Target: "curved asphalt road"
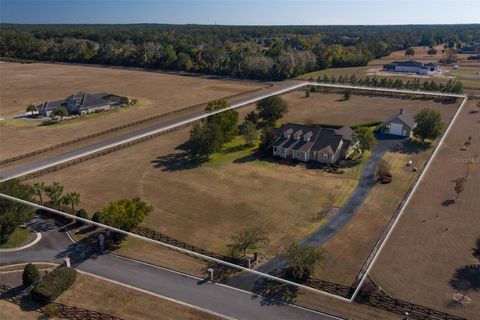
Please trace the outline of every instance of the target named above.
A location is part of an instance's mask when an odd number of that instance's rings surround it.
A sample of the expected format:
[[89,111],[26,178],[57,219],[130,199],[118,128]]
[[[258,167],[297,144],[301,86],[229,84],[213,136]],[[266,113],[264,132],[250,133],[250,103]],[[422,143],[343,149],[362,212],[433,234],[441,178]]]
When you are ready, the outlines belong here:
[[230,288],[226,286],[211,283],[201,279],[160,268],[125,259],[115,255],[101,254],[71,241],[63,230],[57,226],[53,221],[40,218],[36,218],[27,225],[34,231],[41,232],[43,236],[39,243],[22,251],[0,253],[0,266],[30,262],[47,262],[62,263],[64,257],[69,256],[74,267],[80,270],[129,285],[225,315],[237,319],[276,319],[281,320],[302,319],[333,320],[339,318],[281,303],[259,296]]

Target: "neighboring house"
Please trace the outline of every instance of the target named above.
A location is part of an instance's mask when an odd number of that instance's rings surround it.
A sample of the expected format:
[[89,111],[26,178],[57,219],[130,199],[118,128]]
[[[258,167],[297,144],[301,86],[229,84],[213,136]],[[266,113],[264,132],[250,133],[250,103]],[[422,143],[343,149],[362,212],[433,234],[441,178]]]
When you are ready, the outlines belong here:
[[480,53],[480,45],[474,45],[470,46],[464,47],[457,49],[458,53],[463,54],[475,54]]
[[408,137],[412,134],[412,130],[416,127],[416,123],[413,116],[409,112],[402,108],[398,114],[383,123],[381,128],[381,132],[385,134],[395,135],[404,137]]
[[413,73],[423,75],[428,75],[437,73],[439,70],[439,65],[431,63],[425,64],[415,61],[411,60],[409,61],[395,61],[384,65],[382,70],[386,71],[404,73]]
[[64,107],[67,108],[70,114],[78,114],[82,115],[99,111],[108,110],[114,107],[121,106],[125,104],[127,100],[123,97],[103,92],[95,93],[88,93],[80,92],[64,99],[45,102],[37,107],[38,113],[44,116],[50,116],[54,111],[60,107]]
[[338,129],[323,128],[318,126],[312,126],[292,124],[285,124],[276,130],[278,136],[273,145],[273,155],[284,158],[295,159],[303,162],[314,161],[322,163],[334,163],[340,159],[347,159],[359,145],[358,141],[353,141],[353,130],[349,127],[345,127]]

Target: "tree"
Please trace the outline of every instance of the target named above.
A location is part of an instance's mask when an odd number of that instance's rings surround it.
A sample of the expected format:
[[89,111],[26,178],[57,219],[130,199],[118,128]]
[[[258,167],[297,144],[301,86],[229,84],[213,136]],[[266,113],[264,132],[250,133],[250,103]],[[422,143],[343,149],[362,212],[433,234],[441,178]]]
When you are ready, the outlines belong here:
[[278,96],[273,96],[261,100],[258,102],[256,108],[258,112],[259,116],[264,122],[265,126],[269,127],[273,127],[276,121],[282,118],[288,111],[288,106],[287,102]]
[[311,90],[307,89],[305,91],[305,98],[309,98],[310,96],[310,91]]
[[[34,211],[32,207],[13,201],[2,198],[0,198],[0,244],[5,243],[16,228],[25,223],[33,217]],[[17,179],[12,179],[0,183],[0,193],[8,195],[28,201],[33,201],[35,193],[32,187],[28,185],[20,183]]]
[[307,279],[310,275],[314,273],[316,267],[319,262],[321,263],[324,259],[324,253],[322,249],[315,247],[306,245],[302,246],[296,243],[292,243],[281,255],[285,260],[288,266],[289,272],[294,279]]
[[177,57],[177,61],[176,61],[178,69],[188,71],[193,67],[192,61],[190,57],[187,53],[182,52],[180,53],[179,53]]
[[258,131],[255,124],[252,121],[248,121],[244,123],[242,131],[243,137],[247,145],[252,146],[253,146],[255,142],[258,138]]
[[72,268],[66,267],[57,268],[52,271],[48,273],[41,279],[37,282],[33,289],[31,293],[32,298],[36,301],[44,304],[49,303],[53,301],[74,284],[76,279],[76,270]]
[[104,220],[101,214],[102,213],[98,211],[94,213],[92,217],[92,221],[99,223],[104,223]]
[[37,107],[35,105],[31,104],[29,104],[26,108],[26,112],[31,112],[31,116],[33,117],[34,113],[35,112],[37,111]]
[[187,144],[191,155],[193,159],[199,160],[206,157],[207,158],[212,154],[221,150],[223,143],[223,137],[222,130],[220,124],[206,123],[195,124],[190,133],[190,138]]
[[455,49],[449,49],[447,53],[447,62],[449,63],[456,62],[458,61],[457,52]]
[[466,178],[461,178],[456,180],[454,190],[456,194],[456,200],[460,199],[459,198],[459,194],[463,192],[465,187]]
[[51,186],[47,186],[45,190],[53,205],[56,205],[59,210],[63,199],[63,193],[64,187],[57,182],[53,182]]
[[42,193],[45,192],[46,189],[45,184],[44,182],[40,182],[38,183],[34,183],[33,185],[33,189],[35,193],[39,198],[40,204],[43,205],[43,200]]
[[[232,141],[238,133],[238,113],[234,110],[228,110],[209,116],[206,121],[207,125],[220,125],[222,133],[222,139],[221,144]],[[206,111],[211,112],[221,110],[227,108],[229,105],[226,100],[219,100],[211,102],[207,105]]]
[[255,111],[250,111],[244,118],[244,123],[249,122],[247,121],[253,122],[256,126],[259,120],[259,116],[258,115]]
[[[84,209],[82,208],[78,210],[76,214],[77,217],[85,219],[89,219],[89,217],[87,211]],[[82,225],[85,223],[79,220],[76,220],[76,223],[81,226]]]
[[40,275],[39,271],[37,267],[31,263],[28,263],[24,268],[23,275],[22,273],[23,286],[26,288],[30,287],[33,284],[37,283],[40,279]]
[[410,48],[407,48],[405,52],[405,56],[413,56],[415,55],[415,51],[412,47],[408,47]]
[[345,90],[343,94],[344,98],[344,100],[349,100],[351,96],[351,91],[349,90]]
[[52,114],[56,116],[60,116],[62,121],[63,119],[63,117],[69,115],[68,109],[64,107],[60,107],[55,110],[54,110]]
[[423,140],[424,142],[426,138],[432,140],[438,137],[441,133],[444,126],[439,112],[432,109],[425,108],[416,114],[414,118],[416,122],[416,126],[413,130],[414,134]]
[[376,140],[372,129],[368,127],[362,126],[357,128],[354,131],[354,140],[355,138],[359,142],[359,146],[362,151],[363,152],[372,148],[376,145]]
[[104,223],[113,227],[127,231],[131,231],[134,227],[138,226],[153,209],[153,207],[138,197],[131,199],[124,199],[109,203],[109,205],[101,210],[100,213],[104,220]]
[[75,214],[75,206],[79,205],[80,201],[80,194],[76,192],[70,192],[66,194],[65,194],[62,199],[62,203],[66,205],[71,205],[72,210],[72,214]]
[[232,243],[228,246],[243,252],[243,255],[246,255],[247,250],[254,250],[258,249],[261,245],[267,243],[268,239],[267,233],[262,228],[258,227],[251,227],[253,228],[248,228],[235,235],[231,236]]
[[429,50],[427,52],[428,55],[431,56],[435,55],[437,54],[437,50],[436,49],[432,47],[433,48],[429,48]]
[[381,158],[377,165],[376,172],[376,181],[378,181],[382,183],[387,183],[391,181],[392,176],[389,163],[385,160]]
[[271,156],[271,149],[273,145],[273,144],[277,137],[276,136],[274,129],[270,127],[266,127],[262,130],[261,137],[261,141],[259,146],[259,150],[262,155],[266,156],[270,154]]

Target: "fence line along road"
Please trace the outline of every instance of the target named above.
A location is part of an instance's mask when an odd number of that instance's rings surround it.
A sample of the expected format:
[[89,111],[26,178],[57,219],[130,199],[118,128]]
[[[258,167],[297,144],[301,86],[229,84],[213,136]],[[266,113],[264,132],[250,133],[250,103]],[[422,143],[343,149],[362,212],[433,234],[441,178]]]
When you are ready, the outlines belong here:
[[38,171],[66,162],[101,151],[127,143],[153,135],[200,120],[225,111],[234,109],[251,104],[268,97],[285,93],[308,85],[308,83],[300,83],[296,84],[292,84],[280,89],[271,91],[267,93],[235,103],[226,108],[194,116],[163,127],[154,129],[150,131],[141,133],[130,137],[94,148],[79,154],[75,154],[70,156],[31,168],[12,174],[3,174],[2,179],[0,182],[9,180]]
[[134,238],[140,239],[149,242],[189,255],[196,257],[238,270],[251,273],[262,277],[280,282],[289,285],[331,297],[346,302],[351,302],[351,300],[305,285],[301,284],[248,268],[232,263],[196,252],[169,244],[164,242],[142,236],[135,233],[126,231],[87,219],[78,217],[74,215],[28,201],[13,197],[12,196],[0,193],[0,197],[8,200],[13,201],[30,206],[38,210],[41,210],[52,213],[91,225],[99,227]]
[[[90,139],[113,132],[138,125],[144,123],[163,118],[168,116],[197,108],[206,105],[210,102],[206,102],[204,103],[199,103],[156,115],[139,120],[127,123],[126,124],[98,132],[67,141],[51,146],[47,147],[23,154],[6,159],[0,160],[0,165],[2,165],[40,154],[63,147],[84,141]],[[224,100],[235,98],[244,95],[253,93],[259,91],[263,90],[267,87],[262,87],[256,89],[245,92],[240,93],[222,97],[218,99],[226,99]],[[274,85],[270,84],[267,88],[271,88]]]
[[308,86],[315,86],[331,88],[351,89],[375,92],[398,93],[424,95],[436,97],[446,97],[465,98],[465,95],[450,94],[439,92],[416,91],[412,90],[392,89],[346,85],[331,84],[310,82],[299,82],[301,83],[292,84],[280,89],[252,98],[241,101],[223,109],[199,115],[168,125],[145,132],[117,141],[94,148],[87,151],[62,158],[58,160],[52,161],[45,164],[43,163],[35,167],[17,172],[13,169],[13,174],[4,173],[0,182],[16,178],[39,171],[82,157],[89,155],[114,147],[153,135],[203,119],[211,115],[217,114],[229,110],[239,108],[246,105],[251,104],[268,97],[281,94]]

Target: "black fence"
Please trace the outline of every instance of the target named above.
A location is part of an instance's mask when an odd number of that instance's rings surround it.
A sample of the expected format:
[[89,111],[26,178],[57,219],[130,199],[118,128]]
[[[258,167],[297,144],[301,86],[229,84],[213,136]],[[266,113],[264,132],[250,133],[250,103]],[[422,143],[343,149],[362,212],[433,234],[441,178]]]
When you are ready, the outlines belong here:
[[139,235],[143,236],[147,238],[163,242],[174,246],[207,256],[232,263],[238,263],[239,260],[231,257],[215,253],[211,251],[200,248],[195,246],[176,239],[156,231],[146,227],[136,227],[132,232]]
[[[6,159],[0,161],[0,165],[2,165],[13,162],[40,154],[77,143],[110,133],[156,120],[167,117],[171,115],[177,114],[183,112],[188,111],[202,107],[207,105],[207,103],[199,103],[193,105],[167,112],[155,115],[150,117],[135,121],[119,126],[95,133],[70,140],[51,146],[13,157]],[[227,96],[218,99],[232,99],[246,94],[250,94],[265,89],[265,86],[260,88],[254,89],[249,91]]]
[[[40,307],[38,311],[45,314],[51,314],[54,310],[55,317],[65,319],[88,320],[86,319],[107,320],[122,320],[120,318],[99,312],[76,307],[59,303],[53,302],[46,306]],[[22,291],[10,287],[0,283],[0,298],[18,305],[22,304],[22,299],[18,296]]]
[[408,313],[409,319],[430,320],[466,320],[466,319],[440,311],[416,304],[393,298],[380,294],[370,294],[366,295],[359,295],[356,300],[357,302],[381,309],[401,315],[405,315]]

